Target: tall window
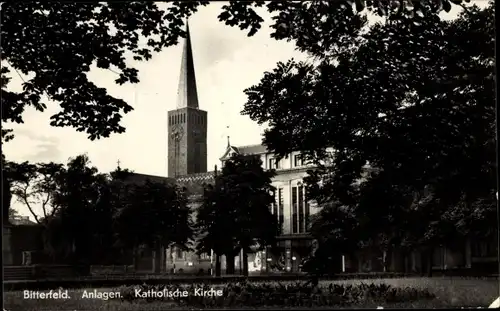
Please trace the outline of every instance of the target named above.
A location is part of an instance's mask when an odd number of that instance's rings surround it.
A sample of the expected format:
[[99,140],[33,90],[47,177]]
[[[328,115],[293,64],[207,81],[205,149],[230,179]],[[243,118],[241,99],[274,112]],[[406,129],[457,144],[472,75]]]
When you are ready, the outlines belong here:
[[284,221],[284,215],[283,188],[278,188],[278,192],[274,191],[274,195],[275,201],[271,206],[270,208],[272,213],[276,218],[280,227],[281,228],[282,228]]
[[298,212],[297,191],[297,187],[292,187],[292,233],[298,233]]
[[301,155],[294,155],[294,167],[298,167],[303,166],[303,160]]
[[305,215],[305,232],[307,232],[309,231],[309,227],[310,209],[310,205],[307,196],[307,192],[305,187],[304,189],[304,195]]
[[299,233],[303,233],[305,232],[305,228],[304,211],[305,213],[304,207],[304,203],[303,188],[304,187],[300,186],[298,188],[298,227]]
[[306,196],[306,192],[305,187],[301,186],[296,187],[292,187],[292,233],[305,233],[309,230],[309,226],[310,206]]
[[276,161],[278,160],[274,158],[270,158],[268,161],[269,166],[268,164],[268,169],[280,169],[280,161]]
[[271,213],[271,214],[275,215],[276,214],[277,198],[277,194],[275,190],[273,190],[271,194],[273,197],[273,202],[270,206],[269,209]]
[[278,220],[280,227],[281,228],[282,228],[284,221],[284,207],[283,188],[279,188],[278,191]]
[[176,247],[175,250],[175,257],[178,259],[184,259],[184,253],[182,249],[178,247]]
[[195,140],[194,151],[195,160],[194,163],[194,171],[195,173],[199,173],[201,170],[200,164],[201,154],[201,144],[199,141]]

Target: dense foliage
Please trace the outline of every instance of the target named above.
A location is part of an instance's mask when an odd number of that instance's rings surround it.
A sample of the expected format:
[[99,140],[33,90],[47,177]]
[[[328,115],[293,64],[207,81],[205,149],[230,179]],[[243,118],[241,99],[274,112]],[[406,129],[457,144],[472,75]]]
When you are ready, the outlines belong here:
[[[248,262],[247,253],[266,246],[274,244],[275,238],[280,232],[276,217],[271,214],[270,208],[274,201],[272,194],[273,188],[271,179],[274,175],[274,171],[267,171],[263,169],[260,157],[236,155],[225,161],[220,174],[216,176],[215,184],[206,188],[205,192],[204,201],[198,212],[197,221],[201,236],[198,246],[199,252],[208,252],[212,249],[219,256],[223,254],[228,258],[234,258],[241,250],[243,254],[243,272],[248,275]],[[234,260],[227,260],[228,273],[232,275]]]
[[[444,21],[424,7],[422,16],[399,16],[374,25],[366,32],[355,32],[348,43],[338,40],[338,46],[322,45],[323,53],[315,52],[319,47],[310,43],[305,50],[317,56],[315,64],[291,61],[280,63],[273,71],[265,73],[260,83],[246,90],[248,99],[243,112],[257,122],[270,125],[264,135],[264,144],[281,157],[293,151],[300,151],[319,168],[310,172],[306,180],[309,186],[308,194],[326,208],[319,214],[312,233],[325,245],[343,245],[346,253],[352,249],[346,241],[356,241],[357,247],[376,246],[383,248],[432,245],[455,242],[468,236],[483,237],[492,235],[497,230],[495,202],[495,144],[494,5],[491,1],[487,8],[467,7],[456,20]],[[331,34],[320,32],[318,38],[328,38]]]
[[148,180],[141,182],[130,182],[130,171],[119,168],[109,174],[100,173],[92,166],[88,157],[82,154],[70,160],[67,165],[48,163],[28,164],[7,163],[12,180],[11,189],[14,196],[29,209],[36,222],[44,227],[44,235],[46,243],[46,250],[53,260],[60,262],[104,264],[122,263],[132,251],[144,245],[153,248],[175,244],[188,247],[193,233],[191,218],[185,195],[182,190],[171,184],[154,183]]
[[174,184],[160,183],[153,183],[147,180],[145,184],[131,185],[127,190],[128,192],[125,199],[115,215],[115,231],[121,244],[127,249],[136,249],[141,246],[145,245],[156,251],[155,258],[156,261],[155,268],[159,270],[161,265],[161,247],[168,247],[175,245],[184,248],[188,248],[193,237],[193,225],[191,215],[192,212],[187,204],[187,198],[185,193]]
[[[1,3],[1,39],[5,43],[1,45],[2,122],[23,123],[23,113],[28,106],[44,112],[50,101],[60,106],[61,111],[51,117],[51,126],[70,126],[87,133],[91,140],[126,131],[120,122],[123,114],[131,111],[133,107],[121,99],[109,95],[107,90],[88,80],[87,74],[93,66],[111,71],[117,75],[115,82],[119,84],[139,82],[137,69],[130,66],[129,60],[147,61],[164,48],[177,44],[180,37],[186,36],[183,27],[185,18],[196,12],[199,7],[208,5],[210,1],[175,1],[167,3],[141,2],[132,1],[118,4],[110,2],[82,3],[31,3],[15,2]],[[330,46],[348,42],[353,34],[357,33],[364,20],[361,16],[365,8],[379,15],[419,14],[423,6],[431,6],[434,14],[443,9],[450,10],[452,3],[461,4],[463,0],[443,0],[438,2],[429,0],[415,2],[410,7],[405,0],[393,1],[391,5],[379,0],[358,0],[354,1],[273,1],[266,4],[262,1],[231,1],[224,7],[218,19],[228,25],[247,29],[250,37],[261,28],[263,19],[254,9],[263,6],[273,15],[273,37],[279,40],[294,40],[300,50],[310,51],[320,55]],[[18,92],[7,87],[13,74],[23,78],[23,90]],[[11,130],[2,127],[2,139],[13,138]]]
[[[174,301],[178,305],[194,308],[247,307],[291,307],[324,307],[328,306],[333,307],[351,306],[373,304],[372,307],[389,303],[402,302],[408,302],[425,299],[434,299],[434,295],[427,290],[420,290],[412,288],[397,288],[384,284],[360,284],[356,285],[334,284],[314,288],[306,285],[302,282],[288,283],[257,283],[244,282],[240,283],[231,283],[219,286],[196,284],[182,286],[176,285],[143,285],[119,288],[122,295],[122,299],[133,302],[141,298],[134,295],[135,289],[161,291],[165,289],[170,291],[183,290],[193,293],[195,289],[200,288],[207,290],[211,288],[222,290],[224,296],[214,297],[198,297],[192,294]],[[163,298],[152,298],[145,300],[151,302],[158,300]]]

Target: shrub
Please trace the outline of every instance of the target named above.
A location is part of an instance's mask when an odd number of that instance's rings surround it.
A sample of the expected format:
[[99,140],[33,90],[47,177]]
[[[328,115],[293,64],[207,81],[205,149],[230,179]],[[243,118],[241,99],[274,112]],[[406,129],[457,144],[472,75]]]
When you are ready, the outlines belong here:
[[[189,291],[188,297],[174,300],[177,304],[194,308],[233,307],[244,306],[248,307],[269,306],[282,306],[313,307],[350,305],[372,303],[382,304],[413,301],[436,298],[427,290],[421,290],[409,287],[403,288],[398,288],[385,284],[369,284],[363,283],[354,285],[338,284],[331,284],[319,287],[306,286],[304,282],[298,282],[285,284],[280,282],[266,283],[235,282],[222,285],[193,284],[187,285],[150,285],[146,284],[120,288],[122,299],[132,302],[142,298],[135,297],[134,293],[136,288],[145,291],[151,290],[158,291],[166,290],[173,291],[178,289]],[[192,295],[197,288],[208,290],[212,288],[223,290],[223,297],[203,297]],[[151,298],[146,301],[165,300],[172,301],[172,298]]]

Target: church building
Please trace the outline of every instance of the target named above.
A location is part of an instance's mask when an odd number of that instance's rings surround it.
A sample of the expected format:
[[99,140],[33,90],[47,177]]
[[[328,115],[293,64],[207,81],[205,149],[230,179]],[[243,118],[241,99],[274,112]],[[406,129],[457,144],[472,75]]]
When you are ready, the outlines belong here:
[[[249,273],[272,272],[299,272],[303,258],[310,254],[312,239],[307,230],[311,216],[319,211],[316,205],[309,201],[303,185],[303,179],[311,167],[302,161],[300,154],[295,152],[278,161],[263,145],[233,146],[228,142],[227,149],[221,151],[221,165],[234,154],[255,155],[261,158],[264,168],[276,170],[276,175],[273,179],[273,185],[276,189],[275,196],[275,203],[272,207],[272,211],[282,226],[282,234],[278,238],[278,245],[271,250],[259,251],[249,255]],[[154,181],[175,183],[188,190],[190,207],[195,211],[201,204],[204,185],[213,183],[217,167],[211,171],[207,171],[207,137],[208,113],[201,109],[198,97],[190,34],[188,27],[183,49],[176,109],[168,111],[168,177],[152,176],[133,173],[132,182],[143,182],[148,179]],[[163,252],[161,269],[154,269],[150,255],[144,256],[140,266],[144,269],[150,269],[170,273],[194,273],[211,271],[215,264],[212,254],[197,255],[174,247]],[[479,248],[468,245],[457,253],[453,250],[444,247],[434,250],[433,269],[442,269],[471,268],[479,262],[483,267],[487,261],[493,265],[498,262],[494,253],[495,248],[485,245]],[[367,255],[362,252],[353,258],[342,258],[342,271],[386,271],[381,265],[381,258],[386,257],[378,251],[376,257],[371,250]],[[399,256],[394,252],[390,271],[417,271],[423,269],[423,263],[419,261],[420,256],[417,251],[407,256]],[[241,266],[241,255],[235,259],[236,272]],[[226,258],[222,257],[222,269],[224,274]],[[476,248],[482,252],[474,251]]]

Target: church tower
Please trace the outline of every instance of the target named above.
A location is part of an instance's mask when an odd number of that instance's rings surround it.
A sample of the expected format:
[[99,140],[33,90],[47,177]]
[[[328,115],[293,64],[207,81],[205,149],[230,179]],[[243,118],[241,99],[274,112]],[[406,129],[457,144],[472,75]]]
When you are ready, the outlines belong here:
[[184,44],[182,57],[178,91],[177,105],[177,109],[168,111],[168,177],[176,177],[196,173],[207,172],[207,112],[199,109],[194,65],[189,28],[187,24],[186,29],[187,34]]

